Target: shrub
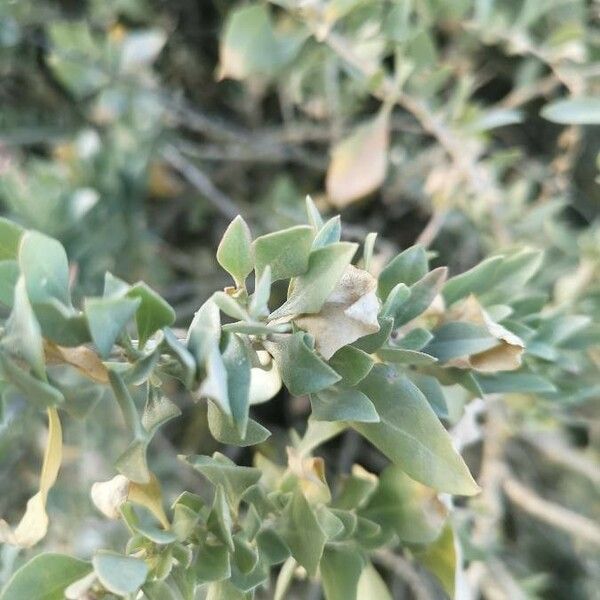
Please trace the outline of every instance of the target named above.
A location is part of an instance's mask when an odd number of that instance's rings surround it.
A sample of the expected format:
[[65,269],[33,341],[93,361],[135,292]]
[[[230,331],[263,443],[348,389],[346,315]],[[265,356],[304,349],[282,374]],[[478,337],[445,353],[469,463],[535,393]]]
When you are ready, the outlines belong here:
[[[456,423],[471,399],[505,392],[526,392],[550,399],[569,383],[561,365],[567,355],[585,372],[586,356],[580,351],[597,339],[579,334],[589,324],[589,317],[546,312],[534,279],[543,255],[528,248],[490,257],[469,271],[448,279],[445,266],[430,270],[428,252],[421,246],[410,247],[382,266],[373,233],[361,245],[342,240],[339,216],[324,222],[311,200],[307,198],[308,223],[253,238],[247,225],[239,216],[228,227],[217,250],[217,260],[233,281],[231,286],[215,293],[197,310],[187,332],[172,328],[177,316],[168,303],[142,281],[131,285],[107,272],[102,296],[87,297],[76,307],[71,297],[69,264],[64,249],[55,239],[1,220],[0,300],[11,309],[0,338],[0,362],[4,411],[24,404],[48,415],[48,436],[38,491],[27,503],[24,517],[15,528],[0,522],[1,541],[29,548],[44,538],[48,525],[47,497],[59,474],[62,449],[61,421],[86,417],[98,401],[120,411],[131,441],[116,461],[114,478],[92,485],[91,499],[106,518],[122,520],[130,537],[124,549],[97,550],[90,562],[54,552],[38,555],[13,575],[0,599],[69,598],[131,597],[193,599],[200,585],[210,599],[251,598],[269,585],[274,598],[284,598],[295,577],[319,578],[327,600],[392,597],[371,561],[396,547],[410,550],[411,559],[431,570],[447,593],[453,594],[457,559],[454,539],[460,527],[449,502],[438,495],[471,496],[480,491],[453,440],[442,423]],[[175,379],[193,401],[207,400],[209,432],[222,444],[255,447],[252,466],[238,464],[222,454],[180,456],[182,462],[203,476],[208,496],[183,491],[166,511],[160,485],[146,452],[158,430],[181,413],[166,391]],[[281,386],[293,396],[309,396],[312,411],[303,431],[291,431],[285,454],[266,456],[260,448],[271,432],[251,416],[256,404],[282,401]],[[357,432],[390,461],[378,476],[355,464],[348,472],[314,454],[323,444],[348,429]]]

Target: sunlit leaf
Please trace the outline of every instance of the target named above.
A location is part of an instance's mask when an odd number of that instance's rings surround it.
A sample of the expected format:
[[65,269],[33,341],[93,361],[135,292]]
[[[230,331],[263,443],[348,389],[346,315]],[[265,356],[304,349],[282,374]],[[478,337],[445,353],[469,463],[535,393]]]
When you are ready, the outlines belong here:
[[374,119],[357,127],[351,134],[336,145],[333,150],[330,164],[327,171],[326,186],[327,193],[332,204],[338,208],[342,208],[378,189],[384,181],[387,169],[389,137],[389,117],[386,110]]

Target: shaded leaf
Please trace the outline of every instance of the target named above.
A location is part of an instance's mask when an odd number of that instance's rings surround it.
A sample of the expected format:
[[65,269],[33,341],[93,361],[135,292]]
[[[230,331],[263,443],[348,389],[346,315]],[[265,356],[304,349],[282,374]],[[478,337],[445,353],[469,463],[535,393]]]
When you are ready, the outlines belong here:
[[357,248],[356,244],[345,242],[340,242],[323,247],[310,253],[308,270],[302,275],[293,280],[287,301],[270,315],[271,320],[279,319],[305,313],[315,313],[319,311],[339,281],[350,262]]
[[171,306],[164,300],[153,290],[143,282],[139,282],[130,288],[127,293],[128,298],[140,298],[140,303],[136,312],[136,321],[139,338],[139,347],[142,348],[147,340],[158,330],[172,325],[176,317],[175,313]]
[[311,576],[315,575],[321,559],[327,538],[321,527],[313,510],[301,492],[296,490],[283,512],[281,535],[297,562],[303,566]]
[[85,313],[92,339],[100,355],[104,358],[108,357],[116,341],[136,312],[140,305],[142,299],[121,297],[122,298],[86,298],[85,303]]
[[405,377],[399,375],[393,368],[379,364],[374,366],[370,373],[359,385],[359,389],[371,399],[381,419],[381,423],[356,423],[352,426],[368,439],[411,477],[437,490],[456,494],[471,495],[476,494],[479,490],[462,459],[453,446],[449,436],[420,390]]
[[299,332],[294,334],[283,334],[273,335],[271,341],[264,341],[264,346],[274,358],[283,381],[291,394],[298,396],[316,392],[328,387],[340,380],[340,376],[328,365],[318,357],[315,353],[306,343],[306,338],[304,333]]

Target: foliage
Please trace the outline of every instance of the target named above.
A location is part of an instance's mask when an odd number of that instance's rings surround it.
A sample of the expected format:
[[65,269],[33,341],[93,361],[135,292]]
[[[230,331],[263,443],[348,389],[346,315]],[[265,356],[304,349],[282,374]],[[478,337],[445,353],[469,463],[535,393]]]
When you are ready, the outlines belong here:
[[[0,424],[0,516],[18,523],[31,487],[33,528],[2,529],[2,537],[31,542],[48,528],[49,534],[30,552],[0,547],[0,589],[15,569],[41,549],[39,580],[25,568],[14,579],[40,590],[45,572],[91,574],[78,590],[135,584],[150,569],[143,593],[150,598],[177,597],[172,580],[158,581],[175,564],[171,579],[187,560],[164,532],[184,513],[199,531],[221,531],[217,517],[207,522],[224,481],[194,477],[188,461],[207,474],[206,460],[175,461],[175,454],[212,456],[217,450],[237,463],[262,469],[259,489],[287,500],[299,481],[323,532],[323,508],[356,514],[357,526],[343,542],[327,537],[316,580],[290,559],[270,570],[280,581],[256,595],[316,598],[321,582],[327,597],[349,597],[357,584],[359,597],[439,596],[455,585],[486,598],[521,594],[584,599],[596,594],[598,529],[598,340],[600,268],[598,214],[598,47],[595,6],[583,0],[458,0],[347,0],[200,2],[24,0],[0,3],[0,212],[10,218],[0,229],[0,307],[3,378]],[[248,567],[262,552],[245,515],[259,499],[243,500],[238,514],[231,490],[218,501],[232,512],[234,549],[218,538],[188,541],[198,581],[206,576],[199,563],[228,577],[236,558]],[[436,494],[425,484],[451,486],[444,469],[427,468],[430,479],[421,484],[402,472],[421,473],[432,431],[452,440],[482,488],[482,494],[449,502],[449,525]],[[153,556],[144,563],[105,553],[84,563],[65,554],[91,559],[99,547],[126,548],[126,530]],[[376,549],[364,542],[371,521],[398,537]],[[352,490],[378,487],[360,506],[336,504],[348,485]],[[344,227],[338,217],[325,219],[310,205],[307,226],[300,198],[309,192],[322,213],[343,211]],[[426,434],[411,442],[411,428],[423,426],[423,395],[441,422],[426,420]],[[407,415],[382,395],[393,388],[416,411]],[[101,512],[126,521],[126,529],[98,516],[88,498],[90,491]],[[225,583],[211,587],[214,597],[240,597]],[[45,427],[39,411],[49,414],[46,460],[41,458]],[[129,576],[113,583],[106,575],[114,565]],[[388,367],[409,377],[388,382]],[[438,457],[455,456],[437,440]],[[276,505],[271,516],[281,519],[287,505]],[[361,570],[359,582],[338,575]],[[303,446],[298,436],[311,433],[313,442]],[[325,463],[305,465],[314,452]],[[389,498],[394,516],[382,521]],[[165,513],[184,487],[190,491]],[[286,445],[301,455],[287,460]],[[338,277],[343,289],[329,289]]]
[[[470,496],[480,491],[440,421],[460,412],[463,403],[488,391],[558,393],[568,378],[560,367],[565,348],[589,321],[586,316],[541,314],[535,302],[536,288],[527,286],[542,262],[539,253],[526,250],[490,258],[466,273],[448,280],[445,267],[430,271],[426,252],[417,245],[396,256],[376,277],[363,267],[374,263],[372,243],[357,259],[358,245],[341,241],[321,219],[309,198],[307,209],[316,226],[297,227],[252,239],[246,223],[238,216],[225,232],[217,253],[236,285],[214,293],[197,312],[184,338],[170,328],[176,316],[170,306],[144,283],[130,285],[107,273],[102,296],[85,298],[81,310],[71,303],[67,256],[59,243],[35,231],[21,231],[10,221],[1,222],[7,241],[5,262],[14,265],[1,285],[13,289],[10,313],[1,338],[3,404],[29,403],[49,414],[49,433],[39,492],[27,504],[25,515],[14,531],[2,520],[2,541],[24,547],[35,545],[47,531],[46,499],[60,468],[62,446],[60,420],[82,412],[65,389],[66,374],[72,387],[110,388],[132,440],[115,462],[116,477],[92,486],[92,500],[107,517],[123,519],[131,535],[123,554],[99,550],[85,570],[80,561],[59,555],[42,555],[16,573],[1,598],[18,597],[24,585],[46,586],[45,596],[100,597],[108,593],[127,598],[141,590],[146,597],[195,598],[197,585],[208,585],[207,597],[253,597],[255,589],[269,584],[271,568],[286,563],[281,572],[286,579],[296,563],[312,578],[319,572],[327,599],[356,597],[361,573],[373,552],[392,543],[425,545],[423,563],[438,574],[437,555],[453,574],[455,562],[452,524],[436,492]],[[276,382],[268,387],[276,395],[282,383],[295,396],[309,395],[313,411],[303,434],[291,435],[286,466],[256,452],[253,467],[239,466],[221,453],[180,457],[207,480],[215,492],[211,502],[184,491],[165,514],[160,486],[146,457],[147,449],[159,429],[181,412],[165,393],[165,381],[176,377],[195,400],[207,399],[210,431],[218,441],[243,446],[261,444],[271,433],[249,415],[253,397],[262,394],[265,374]],[[317,447],[348,428],[356,430],[393,462],[379,477],[357,467],[332,488],[327,481],[323,459],[312,455]],[[289,281],[287,299],[277,306],[271,292],[271,274]],[[445,573],[440,581],[451,593],[455,576]],[[578,351],[598,341],[592,337],[574,344]],[[247,287],[247,279],[257,265],[254,287]],[[65,562],[65,568],[47,567],[51,560]],[[91,394],[86,413],[102,393]],[[309,235],[309,243],[295,244]]]

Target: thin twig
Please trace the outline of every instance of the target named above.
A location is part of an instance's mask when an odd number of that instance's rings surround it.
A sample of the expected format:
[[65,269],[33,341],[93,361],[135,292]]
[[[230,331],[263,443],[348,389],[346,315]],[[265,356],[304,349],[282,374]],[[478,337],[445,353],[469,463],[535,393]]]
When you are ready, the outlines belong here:
[[433,596],[430,591],[426,583],[411,563],[402,557],[386,549],[379,549],[372,556],[374,562],[386,568],[406,582],[416,600],[432,600]]
[[183,175],[184,178],[206,197],[206,198],[221,214],[229,219],[235,218],[241,211],[231,198],[215,186],[207,175],[184,157],[174,146],[169,146],[163,150],[163,156],[169,164]]
[[523,437],[528,443],[544,454],[546,458],[587,478],[595,485],[600,486],[600,467],[597,462],[580,452],[575,450],[567,445],[559,436],[555,435],[530,434],[524,433]]
[[552,502],[543,499],[535,492],[514,478],[510,477],[503,482],[503,489],[510,500],[520,508],[534,517],[550,525],[567,533],[575,538],[595,545],[600,546],[600,527],[591,519],[576,513]]

